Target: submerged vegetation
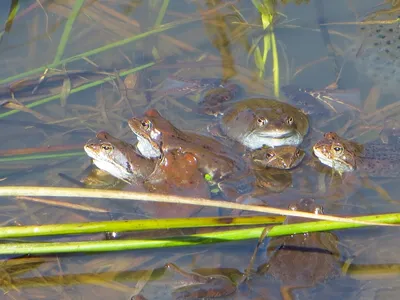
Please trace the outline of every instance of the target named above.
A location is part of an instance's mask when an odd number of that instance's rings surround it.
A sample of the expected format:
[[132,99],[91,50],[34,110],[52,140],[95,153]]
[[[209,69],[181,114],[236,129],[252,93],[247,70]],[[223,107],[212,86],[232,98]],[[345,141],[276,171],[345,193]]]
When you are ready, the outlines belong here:
[[[398,59],[389,26],[383,37],[379,25],[394,26],[399,7],[398,1],[387,1],[387,6],[362,19],[336,22],[338,26],[361,25],[361,40],[324,22],[322,0],[310,27],[292,17],[297,6],[309,5],[309,1],[253,0],[247,3],[236,1],[187,1],[181,8],[169,0],[103,2],[79,0],[63,1],[39,0],[21,2],[12,0],[0,36],[0,52],[3,57],[0,78],[0,121],[4,146],[0,151],[1,175],[0,195],[3,202],[0,254],[4,255],[4,294],[16,299],[19,289],[33,289],[41,299],[52,292],[51,286],[81,284],[100,286],[111,295],[116,292],[136,298],[148,282],[156,282],[170,271],[184,277],[188,275],[172,263],[189,254],[212,266],[225,264],[217,255],[199,253],[193,246],[231,242],[241,246],[241,241],[259,239],[258,246],[252,245],[232,261],[241,263],[232,270],[201,270],[189,275],[203,284],[213,275],[220,275],[222,290],[228,295],[249,278],[256,254],[265,237],[292,236],[303,233],[327,247],[326,231],[371,226],[398,227],[400,214],[396,208],[398,200],[391,197],[397,190],[393,160],[398,160],[398,101],[385,96],[393,87],[398,71],[378,63],[389,58]],[[247,154],[254,139],[242,144],[249,149],[225,160],[226,148],[217,149],[219,142],[234,152],[236,148],[229,139],[241,143],[240,126],[230,128],[232,119],[264,126],[277,116],[288,129],[273,130],[271,149],[261,147],[262,168]],[[95,169],[83,149],[86,142],[96,136],[96,132],[110,132],[117,137],[104,147],[98,133],[93,147],[101,145],[104,151],[120,151],[117,146],[120,140],[129,145],[139,140],[132,153],[155,164],[154,172],[149,175],[132,168],[130,153],[114,152],[112,163],[94,159]],[[57,253],[85,253],[153,249],[160,252],[171,247],[180,247],[182,254],[152,261],[157,255],[149,252],[132,259],[122,252],[113,261],[103,257],[71,258],[64,270]],[[358,69],[360,64],[382,68],[368,79],[375,85],[371,90],[361,86],[355,93],[352,84],[341,85],[346,77],[346,64],[351,60]],[[311,158],[312,153],[291,151],[315,141],[315,135],[328,132],[327,137],[339,136],[329,132],[334,131],[350,140],[342,146],[332,137],[328,153]],[[258,100],[271,97],[295,105],[298,115],[283,105],[267,116],[256,117],[253,106]],[[296,56],[307,43],[296,45],[296,37],[308,38],[322,38],[322,51]],[[300,198],[320,198],[327,211],[297,210],[292,207]],[[308,82],[315,88],[291,86],[281,89],[284,84],[322,69],[321,76]],[[356,176],[361,167],[384,176],[391,165],[392,181],[373,181],[363,174]],[[231,161],[245,161],[246,167],[237,167],[238,179],[231,175]],[[128,179],[104,172],[103,166],[127,172]],[[132,116],[139,125],[156,130],[140,136],[140,129],[131,127]],[[159,157],[146,157],[142,150],[158,150],[164,162],[155,163]],[[144,187],[136,189],[133,175],[146,177]],[[232,102],[254,97],[245,108],[233,106]],[[353,274],[377,272],[376,266],[368,270],[355,266]],[[378,140],[381,146],[364,147],[351,141],[365,143]],[[178,288],[169,293],[177,300],[184,292]],[[301,155],[298,161],[286,163],[289,155]],[[284,34],[289,34],[294,43],[285,46]],[[293,148],[279,148],[284,137]],[[213,123],[218,123],[222,132],[213,133]],[[203,165],[202,161],[211,147],[211,157]],[[391,273],[398,273],[398,264],[392,264]],[[206,291],[220,295],[220,291],[215,287]],[[380,265],[380,272],[389,272],[387,266]],[[335,68],[324,65],[325,61],[334,62]],[[347,160],[354,153],[358,163]],[[251,186],[251,194],[240,191]],[[261,265],[254,274],[263,274]],[[193,134],[207,134],[207,139]],[[347,261],[342,267],[352,269]],[[226,249],[228,258],[235,255]],[[369,76],[372,71],[368,68],[364,75]],[[221,163],[226,163],[227,176]],[[363,251],[356,247],[350,252]],[[175,149],[186,149],[183,154]]]

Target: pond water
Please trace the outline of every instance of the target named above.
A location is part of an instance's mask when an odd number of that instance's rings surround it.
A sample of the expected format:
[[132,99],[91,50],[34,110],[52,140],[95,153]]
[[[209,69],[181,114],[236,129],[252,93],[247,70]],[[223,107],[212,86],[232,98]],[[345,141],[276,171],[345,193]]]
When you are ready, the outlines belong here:
[[[208,128],[216,119],[198,113],[198,105],[207,90],[231,82],[241,87],[233,102],[253,97],[272,98],[287,102],[293,97],[308,100],[298,88],[307,88],[325,97],[324,113],[310,115],[312,129],[303,144],[307,162],[273,181],[268,181],[269,192],[261,196],[269,205],[284,208],[304,197],[314,197],[328,214],[349,215],[398,212],[399,177],[369,179],[354,175],[341,177],[312,159],[312,146],[325,132],[336,131],[343,137],[363,143],[380,140],[386,119],[395,122],[399,119],[397,86],[400,81],[399,27],[395,23],[383,28],[372,24],[364,30],[353,24],[376,12],[376,20],[396,20],[400,10],[396,1],[359,0],[315,1],[277,1],[272,36],[269,28],[263,31],[259,12],[250,1],[160,1],[120,0],[84,1],[67,37],[65,30],[79,1],[30,0],[17,2],[18,12],[12,22],[7,20],[10,2],[4,0],[0,5],[0,24],[6,24],[0,40],[0,118],[2,142],[0,146],[0,186],[40,186],[75,187],[85,180],[103,180],[95,176],[91,160],[82,147],[101,130],[128,142],[136,142],[127,121],[153,107],[180,129],[193,131],[210,136]],[[247,268],[257,240],[205,246],[122,252],[31,257],[3,261],[4,299],[89,299],[94,298],[131,299],[150,272],[171,262],[188,272],[199,268],[228,269],[239,274]],[[31,198],[1,197],[2,212],[0,219],[3,225],[34,225],[109,220],[110,216],[121,220],[163,217],[187,217],[195,213],[200,216],[228,215],[232,212],[206,208],[198,212],[175,205],[139,204],[107,199],[55,198],[51,199],[90,206],[92,211],[50,203],[39,203]],[[294,299],[397,299],[400,286],[399,275],[368,270],[351,279],[346,276],[326,280],[310,287],[300,285],[291,292]],[[339,239],[340,258],[356,265],[398,264],[398,229],[380,227],[335,232]],[[260,294],[256,296],[243,289],[224,299],[283,299],[279,283],[270,277],[254,280],[253,286]],[[173,286],[192,279],[183,279],[176,274],[155,280],[144,287],[143,294],[147,299],[172,299]],[[276,45],[276,54],[269,50],[265,65],[261,62],[265,42]],[[266,262],[266,239],[256,259],[256,267]],[[140,236],[181,235],[186,231],[140,233]],[[196,79],[219,79],[204,88]],[[281,86],[296,86],[289,95],[282,92]],[[104,239],[103,234],[89,236],[91,240]],[[298,262],[290,272],[301,272]],[[78,239],[70,236],[57,240],[68,241]],[[188,195],[205,195],[192,189]],[[184,170],[186,165],[177,164],[177,170]],[[304,258],[305,270],[310,260]]]

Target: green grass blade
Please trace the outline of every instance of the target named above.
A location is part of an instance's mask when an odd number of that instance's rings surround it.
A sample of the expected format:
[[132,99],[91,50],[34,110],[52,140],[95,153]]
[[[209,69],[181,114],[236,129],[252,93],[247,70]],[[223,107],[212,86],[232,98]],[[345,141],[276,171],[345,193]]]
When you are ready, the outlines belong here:
[[16,15],[20,7],[19,2],[18,0],[12,0],[11,4],[10,5],[9,13],[6,21],[4,30],[1,30],[0,33],[0,41],[1,41],[5,32],[9,32],[11,28],[14,21]]
[[82,7],[85,0],[75,0],[75,2],[71,12],[65,25],[63,33],[54,59],[52,65],[58,64],[60,61],[64,53],[65,49],[67,43],[74,23]]
[[0,228],[0,238],[34,237],[55,235],[78,234],[87,234],[107,232],[118,232],[135,231],[186,228],[215,227],[259,225],[278,223],[283,222],[284,216],[247,216],[245,217],[210,217],[188,218],[161,219],[139,220],[109,221],[77,223],[40,225],[42,226],[33,225],[31,226],[13,226]]
[[270,35],[272,52],[273,64],[273,69],[274,89],[274,93],[275,97],[279,98],[280,90],[279,60],[279,56],[278,54],[276,40],[274,32],[273,33],[272,29]]
[[155,22],[154,27],[156,27],[160,26],[162,22],[165,15],[167,9],[169,5],[169,0],[164,0],[159,12],[159,13]]
[[65,59],[60,60],[57,64],[52,64],[44,66],[25,72],[0,80],[0,85],[22,78],[42,73],[48,68],[56,68],[61,65],[75,61],[86,57],[104,52],[130,43],[147,37],[170,29],[182,24],[183,24],[195,21],[191,19],[178,22],[172,22],[161,26],[155,29],[139,34],[133,36],[110,44],[76,55]]
[[[117,77],[114,75],[110,75],[109,77],[86,84],[73,89],[71,89],[70,94],[71,94],[90,88],[115,79]],[[26,107],[31,108],[41,105],[60,98],[61,94],[57,94],[43,99],[41,99],[27,105],[26,106]],[[156,64],[153,62],[147,64],[125,71],[119,73],[118,76],[122,77],[132,73],[134,73],[152,66]],[[19,110],[11,110],[4,113],[0,114],[0,119],[14,114],[20,112]]]
[[4,157],[0,157],[0,163],[31,160],[44,159],[53,159],[71,157],[78,156],[82,156],[86,155],[84,151],[80,151],[78,152],[61,153],[51,154],[47,154],[27,155],[12,156]]
[[[101,241],[95,241],[56,243],[20,243],[0,244],[0,254],[26,254],[69,253],[96,252],[103,252],[133,250],[138,249],[149,249],[173,247],[191,246],[234,241],[253,239],[257,239],[261,234],[265,227],[259,227],[248,229],[232,230],[220,232],[163,238],[159,238],[151,240],[123,240]],[[311,222],[286,225],[276,225],[267,234],[268,237],[301,233],[351,228],[363,227],[366,225],[323,221],[321,222]],[[391,223],[400,223],[400,214],[386,214],[384,215],[365,216],[354,218],[358,220]]]
[[17,13],[20,7],[19,2],[18,0],[12,0],[8,16],[5,27],[5,32],[9,32],[11,28]]

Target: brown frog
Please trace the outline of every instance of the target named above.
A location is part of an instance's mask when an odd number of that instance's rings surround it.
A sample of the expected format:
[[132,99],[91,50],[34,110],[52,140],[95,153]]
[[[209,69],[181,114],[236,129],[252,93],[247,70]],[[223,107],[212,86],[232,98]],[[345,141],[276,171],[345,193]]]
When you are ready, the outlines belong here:
[[323,139],[319,140],[313,147],[313,151],[315,155],[321,163],[330,167],[340,173],[358,171],[373,177],[397,177],[400,173],[400,152],[397,147],[389,144],[375,143],[368,143],[364,145],[342,138],[333,132],[329,132],[324,135]]
[[[84,148],[88,155],[93,159],[93,163],[99,168],[109,173],[115,177],[141,189],[151,192],[166,194],[172,194],[184,196],[195,196],[205,198],[210,198],[209,186],[198,168],[195,156],[189,153],[183,153],[179,151],[172,151],[168,153],[161,159],[149,159],[136,152],[134,146],[110,135],[109,133],[103,131],[96,134],[96,140],[91,140],[86,144]],[[143,207],[153,215],[160,217],[174,216],[175,211],[174,204],[162,203],[144,203]],[[185,216],[191,215],[194,212],[199,210],[199,207],[188,205],[179,205],[179,212]]]
[[228,103],[240,94],[242,90],[240,86],[236,84],[228,84],[223,87],[219,87],[211,89],[206,90],[203,94],[198,104],[198,112],[201,114],[205,114],[213,116],[217,116],[221,114],[226,108]]
[[194,133],[180,130],[167,120],[155,109],[149,109],[142,118],[131,118],[128,122],[129,126],[138,138],[138,142],[137,147],[142,155],[150,158],[165,155],[168,151],[177,150],[184,152],[190,152],[195,156],[200,170],[205,174],[209,174],[216,180],[224,178],[235,172],[246,169],[240,157],[233,152],[226,146],[212,138]]
[[271,148],[265,147],[251,151],[250,154],[251,160],[255,165],[263,167],[282,169],[292,169],[298,166],[302,161],[305,155],[304,151],[294,146],[278,146],[280,147]]
[[[263,276],[268,275],[278,280],[281,284],[281,293],[284,299],[293,299],[289,295],[292,290],[298,288],[311,287],[329,278],[341,275],[341,267],[340,254],[338,248],[338,240],[336,236],[329,232],[314,232],[312,233],[298,234],[272,238],[268,244],[267,252],[269,257],[268,262],[258,267],[256,276]],[[321,206],[316,205],[313,199],[301,199],[298,203],[290,205],[288,209],[322,214],[323,210]],[[283,224],[291,224],[310,221],[309,219],[288,216]]]
[[222,115],[219,120],[219,126],[223,135],[243,145],[250,150],[258,149],[264,146],[273,147],[288,145],[297,146],[301,144],[309,129],[308,117],[300,110],[286,103],[277,100],[264,98],[251,98],[234,103],[228,108],[221,113]]
[[85,144],[84,149],[88,156],[92,158],[94,163],[98,168],[107,172],[119,179],[131,184],[137,184],[144,181],[154,171],[157,161],[154,159],[149,159],[136,152],[134,146],[116,138],[104,131],[97,132],[96,139],[90,140]]

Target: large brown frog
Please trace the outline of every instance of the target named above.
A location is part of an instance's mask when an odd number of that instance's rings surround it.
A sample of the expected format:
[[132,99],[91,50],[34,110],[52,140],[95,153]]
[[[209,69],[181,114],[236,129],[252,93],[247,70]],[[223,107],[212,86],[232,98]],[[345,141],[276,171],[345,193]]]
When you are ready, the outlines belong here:
[[[110,135],[109,133],[102,131],[97,134],[95,140],[91,140],[86,144],[84,148],[89,157],[93,158],[93,163],[99,168],[124,181],[132,185],[136,188],[151,192],[167,194],[172,194],[184,196],[196,196],[206,198],[210,197],[209,187],[202,174],[198,169],[196,158],[189,153],[183,153],[179,151],[172,151],[168,153],[161,159],[149,159],[136,152],[134,146]],[[145,203],[143,205],[147,211],[150,211],[153,216],[164,217],[173,216],[176,211],[172,209],[175,205],[164,203]],[[197,206],[181,205],[178,211],[186,217],[199,209]]]
[[286,103],[277,100],[265,98],[253,98],[244,100],[234,103],[225,103],[226,99],[235,94],[236,88],[225,87],[209,91],[206,99],[200,103],[202,110],[209,114],[216,115],[223,115],[219,119],[219,126],[223,135],[243,145],[251,150],[260,148],[264,146],[273,147],[287,145],[297,146],[301,144],[309,129],[309,124],[307,116],[300,110]]
[[288,104],[272,99],[255,98],[239,101],[226,110],[220,120],[220,126],[223,133],[228,137],[242,144],[250,149],[257,149],[264,146],[273,147],[287,145],[297,146],[301,144],[305,135],[308,133],[309,125],[307,116],[298,109]]
[[[329,232],[314,232],[309,233],[278,237],[271,238],[267,249],[269,258],[268,261],[257,269],[257,276],[262,275],[268,275],[278,280],[281,284],[281,292],[284,299],[292,299],[286,297],[293,289],[309,287],[313,286],[331,277],[339,276],[341,272],[340,254],[338,248],[338,240],[336,236]],[[301,199],[298,203],[290,205],[288,209],[310,212],[317,214],[322,214],[323,210],[321,206],[316,205],[313,199]],[[288,216],[283,224],[290,224],[311,221],[303,218]]]
[[324,135],[323,139],[319,140],[313,147],[313,152],[322,164],[329,166],[340,173],[358,171],[373,177],[397,177],[400,173],[400,153],[398,150],[398,146],[394,146],[389,144],[375,143],[369,143],[364,145],[342,138],[334,132],[329,132]]
[[205,174],[209,174],[216,180],[226,177],[233,173],[244,169],[245,167],[240,157],[238,156],[226,146],[212,138],[194,133],[180,130],[167,120],[155,109],[150,109],[140,118],[131,118],[128,122],[129,126],[138,138],[138,142],[137,147],[142,155],[150,158],[159,157],[172,150],[179,150],[183,152],[189,152],[194,155],[201,171]]

